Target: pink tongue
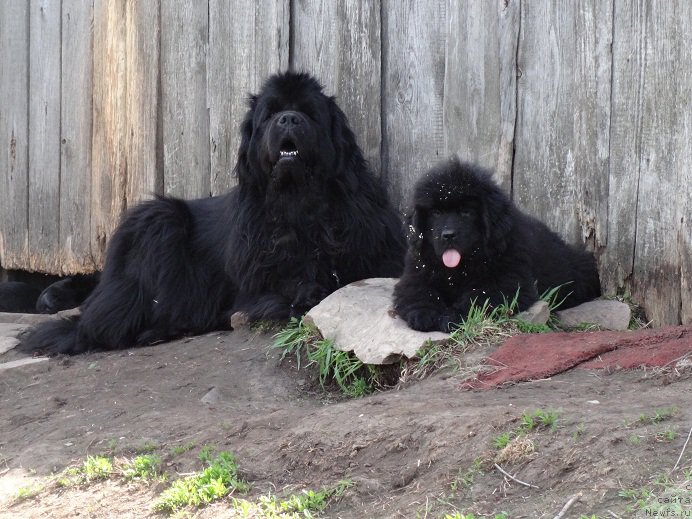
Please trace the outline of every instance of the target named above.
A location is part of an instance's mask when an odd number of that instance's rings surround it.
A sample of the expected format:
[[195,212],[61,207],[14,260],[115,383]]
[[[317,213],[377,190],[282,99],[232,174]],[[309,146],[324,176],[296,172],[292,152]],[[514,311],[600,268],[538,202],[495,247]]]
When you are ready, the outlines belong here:
[[454,268],[458,266],[461,260],[461,256],[459,252],[453,249],[449,249],[443,253],[442,258],[444,265],[449,268]]

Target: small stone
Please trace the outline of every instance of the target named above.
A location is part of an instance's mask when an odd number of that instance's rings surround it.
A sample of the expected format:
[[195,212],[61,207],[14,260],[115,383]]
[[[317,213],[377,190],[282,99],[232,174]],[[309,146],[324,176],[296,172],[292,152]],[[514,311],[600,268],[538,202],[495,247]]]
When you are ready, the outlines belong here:
[[537,325],[545,325],[548,321],[550,314],[549,304],[541,299],[533,304],[530,308],[517,314],[516,318],[530,324]]
[[392,295],[394,286],[398,280],[390,278],[372,278],[355,282],[340,289],[330,295],[306,314],[305,321],[314,325],[325,339],[332,340],[336,349],[343,351],[351,351],[365,364],[387,364],[395,362],[402,356],[412,358],[429,341],[446,341],[450,334],[439,332],[420,332],[412,330],[392,309]]
[[593,300],[569,309],[557,311],[556,315],[563,327],[569,328],[573,328],[583,324],[590,324],[597,325],[600,329],[619,331],[627,330],[631,319],[631,310],[627,304],[613,300]]
[[247,313],[239,311],[232,314],[230,320],[232,329],[240,328],[248,324],[249,320],[249,317]]
[[201,398],[201,402],[211,405],[217,404],[223,400],[223,398],[220,392],[216,387],[213,387]]

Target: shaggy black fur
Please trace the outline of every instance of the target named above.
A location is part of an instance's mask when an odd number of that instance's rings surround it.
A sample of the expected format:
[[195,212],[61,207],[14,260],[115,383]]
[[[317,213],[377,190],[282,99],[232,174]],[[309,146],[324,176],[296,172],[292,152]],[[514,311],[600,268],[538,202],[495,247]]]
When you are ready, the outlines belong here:
[[560,308],[568,308],[598,297],[600,293],[600,283],[593,256],[566,243],[543,223],[517,209],[493,181],[489,172],[478,167],[451,159],[432,168],[415,186],[412,213],[409,217],[409,246],[404,273],[394,290],[395,309],[411,328],[422,331],[449,331],[451,324],[463,322],[474,300],[480,305],[486,300],[494,306],[511,301],[518,292],[518,308],[521,312],[532,305],[548,289],[562,285],[556,300],[566,299]]
[[35,313],[36,300],[41,292],[40,290],[27,283],[19,281],[9,281],[0,284],[0,312],[23,313]]
[[22,340],[24,350],[73,354],[96,349],[116,349],[168,340],[176,337],[230,327],[230,315],[236,311],[245,311],[251,320],[286,318],[301,314],[342,285],[367,277],[395,277],[401,274],[405,245],[401,223],[376,178],[371,174],[344,115],[333,99],[324,95],[318,81],[306,74],[289,72],[269,77],[259,95],[250,97],[248,112],[242,124],[237,166],[238,186],[227,195],[190,201],[160,197],[137,206],[127,214],[111,238],[100,283],[82,307],[81,319],[43,324]]

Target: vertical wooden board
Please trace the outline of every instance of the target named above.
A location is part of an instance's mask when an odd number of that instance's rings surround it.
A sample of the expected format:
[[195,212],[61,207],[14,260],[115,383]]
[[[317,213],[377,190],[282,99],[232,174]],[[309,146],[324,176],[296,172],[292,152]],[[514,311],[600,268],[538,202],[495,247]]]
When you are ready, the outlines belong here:
[[258,91],[263,81],[271,74],[288,68],[289,16],[290,12],[288,0],[262,0],[237,2],[230,6],[228,0],[209,0],[209,47],[207,96],[209,105],[211,170],[211,183],[212,195],[228,191],[237,181],[233,175],[240,139],[239,126],[247,110],[248,95]]
[[28,152],[29,36],[29,3],[21,1],[7,2],[0,2],[0,93],[0,175],[0,267],[7,269],[22,268],[28,261]]
[[127,142],[126,109],[126,0],[94,0],[94,36],[92,163],[91,251],[96,264],[103,265],[106,242],[117,225],[120,216],[126,207],[127,162],[126,157]]
[[473,2],[451,3],[448,15],[448,25],[444,92],[445,154],[457,154],[461,160],[470,161],[494,170],[496,179],[508,193],[511,188],[511,175],[516,107],[516,50],[519,33],[519,0],[512,0],[508,2]]
[[327,93],[335,96],[338,103],[346,115],[366,158],[375,172],[380,172],[381,166],[381,40],[380,3],[374,0],[323,0],[315,2],[295,2],[292,20],[293,34],[292,61],[291,68],[311,72],[322,82]]
[[211,191],[210,180],[209,119],[207,108],[207,95],[208,2],[197,0],[161,0],[161,69],[164,187],[165,194],[186,198],[208,197]]
[[384,114],[383,157],[383,169],[390,194],[394,203],[403,208],[407,207],[414,182],[430,167],[445,156],[445,147],[443,125],[443,107],[445,68],[445,33],[447,25],[446,1],[428,2],[382,0],[383,51],[383,66],[382,93]]
[[59,240],[60,245],[59,270],[63,275],[95,270],[90,248],[91,171],[93,45],[93,0],[75,0],[63,3],[62,20],[62,51],[64,58],[61,65],[62,88],[61,97],[61,130]]
[[61,2],[53,0],[37,0],[30,3],[29,99],[29,139],[29,255],[27,269],[54,273],[59,272],[60,156],[61,51]]
[[159,63],[160,41],[160,0],[149,0],[145,2],[126,2],[126,96],[125,105],[127,129],[126,140],[127,172],[126,201],[128,207],[163,191],[162,149],[158,132],[159,126]]
[[640,174],[639,161],[644,80],[645,56],[643,52],[644,38],[644,20],[643,3],[638,0],[615,0],[614,7],[613,50],[613,78],[611,114],[609,189],[608,224],[607,247],[602,258],[601,280],[607,293],[624,293],[631,292],[634,258],[637,196]]
[[518,112],[516,133],[513,190],[515,201],[528,212],[540,218],[572,243],[587,243],[592,250],[605,245],[608,186],[608,160],[610,108],[610,53],[613,14],[611,4],[597,0],[581,0],[567,3],[539,2],[521,2],[521,32],[519,46]]
[[[634,259],[634,296],[643,303],[648,318],[658,325],[679,323],[681,301],[681,240],[675,239],[678,228],[689,243],[689,224],[685,227],[684,220],[690,187],[688,181],[692,155],[691,149],[692,133],[690,112],[691,108],[692,60],[689,35],[692,28],[692,10],[688,2],[645,2],[642,9],[644,36],[643,96],[641,119],[640,170]],[[685,297],[689,302],[689,291]]]

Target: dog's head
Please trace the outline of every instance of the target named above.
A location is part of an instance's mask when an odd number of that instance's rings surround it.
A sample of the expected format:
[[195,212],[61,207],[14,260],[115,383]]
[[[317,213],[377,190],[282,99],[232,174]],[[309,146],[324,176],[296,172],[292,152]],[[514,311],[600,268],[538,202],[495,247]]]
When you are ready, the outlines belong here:
[[490,173],[476,166],[459,162],[455,157],[437,165],[427,172],[415,186],[413,197],[413,208],[408,217],[408,237],[410,251],[415,258],[426,263],[432,261],[440,263],[450,270],[463,266],[465,258],[482,256],[488,258],[501,253],[506,249],[511,226],[510,210],[511,204],[508,198],[492,180]]
[[272,76],[266,81],[259,94],[250,97],[248,111],[241,126],[241,141],[236,169],[240,185],[254,188],[263,192],[269,189],[280,191],[293,188],[299,189],[311,182],[341,177],[343,182],[352,189],[356,188],[347,172],[354,167],[363,166],[365,162],[344,114],[333,99],[323,93],[322,87],[314,77],[304,73],[287,72]]

